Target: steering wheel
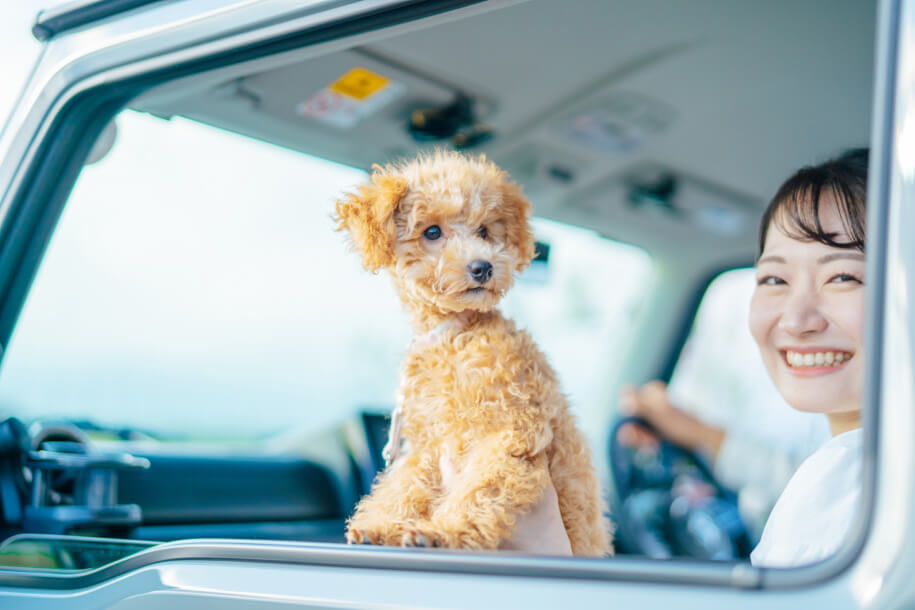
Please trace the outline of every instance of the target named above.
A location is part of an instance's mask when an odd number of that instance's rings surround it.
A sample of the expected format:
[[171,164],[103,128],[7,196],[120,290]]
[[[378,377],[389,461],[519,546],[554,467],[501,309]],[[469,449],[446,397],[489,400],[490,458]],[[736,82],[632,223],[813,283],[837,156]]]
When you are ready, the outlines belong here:
[[[719,483],[703,457],[663,438],[649,422],[639,417],[621,418],[615,425],[610,436],[609,455],[612,475],[618,498],[617,518],[619,522],[618,540],[621,551],[659,558],[682,556],[715,560],[738,560],[747,558],[752,547],[747,529],[739,513],[736,494]],[[638,434],[627,434],[627,426],[639,427]]]

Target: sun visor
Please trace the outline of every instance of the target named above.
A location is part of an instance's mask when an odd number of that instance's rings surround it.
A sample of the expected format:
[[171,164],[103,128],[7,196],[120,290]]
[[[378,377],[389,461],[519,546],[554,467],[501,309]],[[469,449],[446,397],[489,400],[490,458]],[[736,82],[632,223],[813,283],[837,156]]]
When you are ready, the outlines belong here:
[[[397,157],[414,154],[418,146],[453,145],[448,139],[460,130],[480,125],[493,110],[494,103],[465,84],[453,82],[440,75],[434,75],[366,49],[354,49],[324,57],[320,60],[286,66],[226,83],[212,92],[215,97],[234,98],[252,111],[279,121],[297,141],[295,148],[303,150],[313,149],[315,154],[351,165],[365,167]],[[419,137],[423,129],[411,130],[411,118],[415,119],[422,110],[425,116],[454,121],[452,131],[432,132],[432,137]],[[448,114],[456,107],[461,113]]]

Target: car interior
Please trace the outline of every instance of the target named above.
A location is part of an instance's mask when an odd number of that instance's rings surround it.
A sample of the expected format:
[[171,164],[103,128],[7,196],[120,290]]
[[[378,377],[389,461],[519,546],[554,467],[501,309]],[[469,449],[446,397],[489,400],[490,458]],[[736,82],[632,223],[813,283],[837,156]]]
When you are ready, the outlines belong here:
[[[145,181],[111,187],[152,192],[163,205],[182,194],[158,189],[173,179],[168,150],[181,157],[180,136],[162,144],[140,135],[129,150],[131,120],[154,129],[191,129],[231,141],[319,161],[353,189],[372,167],[438,147],[486,155],[510,173],[534,204],[541,249],[511,309],[533,318],[568,318],[578,331],[557,330],[566,343],[544,341],[546,355],[578,364],[559,369],[562,382],[591,392],[580,414],[614,507],[629,479],[615,473],[630,458],[614,443],[619,386],[673,377],[708,283],[725,271],[753,266],[759,217],[778,185],[791,171],[869,142],[876,7],[859,0],[782,2],[533,0],[473,8],[169,79],[128,103],[98,140],[84,171],[117,175],[117,154],[140,161]],[[182,366],[186,377],[224,385],[226,396],[195,398],[193,381],[182,381],[178,391],[190,400],[230,403],[244,393],[246,408],[225,407],[225,417],[254,422],[273,400],[296,402],[321,421],[299,434],[291,411],[281,413],[291,421],[255,435],[168,433],[157,422],[199,431],[220,417],[183,407],[167,414],[170,402],[154,372],[168,368],[166,347],[144,366],[151,378],[136,382],[146,399],[96,412],[106,393],[58,395],[49,387],[68,388],[69,377],[32,393],[16,390],[30,379],[24,376],[28,324],[39,328],[52,314],[28,302],[0,373],[0,441],[0,541],[26,535],[112,538],[128,553],[138,548],[122,541],[167,541],[194,538],[251,538],[343,543],[345,520],[382,466],[397,369],[373,369],[374,361],[396,362],[407,340],[404,329],[361,339],[356,331],[376,318],[369,307],[387,287],[386,279],[363,272],[329,221],[315,224],[312,252],[344,260],[364,286],[335,298],[335,278],[308,284],[341,313],[309,313],[310,296],[290,303],[305,319],[277,318],[274,334],[288,334],[304,352],[311,346],[331,364],[311,370],[322,384],[298,383],[296,352],[257,351],[262,337],[239,332],[222,342],[205,342]],[[334,202],[310,174],[264,152],[286,181],[268,186],[266,174],[229,164],[202,175],[187,199],[212,199],[206,218],[218,225],[221,196],[214,182],[234,183],[251,215],[239,216],[232,265],[259,260],[274,238],[257,216],[282,189],[326,220]],[[133,196],[105,210],[106,230],[116,234],[122,221],[152,236],[165,227],[182,227],[181,244],[162,239],[152,257],[191,252],[204,256],[210,239],[203,224],[183,218],[177,202],[164,220],[131,220],[124,211]],[[249,394],[206,360],[234,345],[248,358],[233,371],[261,375],[264,390]],[[626,287],[628,300],[597,315],[579,308],[549,309],[550,292],[587,293],[593,306]],[[89,544],[55,550],[60,568],[86,567],[111,558]],[[674,554],[704,558],[745,559],[751,544],[744,529],[729,521],[735,551],[719,556],[685,545]],[[43,266],[51,264],[78,218],[66,208]],[[159,296],[136,289],[131,301],[106,316],[155,308]],[[592,316],[620,317],[626,315],[612,345],[604,344]],[[665,459],[677,461],[717,485],[702,460],[671,447]],[[618,553],[652,554],[630,536],[618,534]],[[67,375],[84,377],[87,365],[69,345]],[[130,264],[168,286],[168,273],[138,259]],[[577,282],[555,280],[563,263],[579,270]],[[248,318],[257,319],[260,287],[251,286]],[[333,350],[349,341],[358,359],[335,359]],[[58,275],[41,270],[33,288],[37,294]],[[357,391],[378,376],[383,391],[360,397]],[[288,283],[304,282],[313,270],[291,268]],[[639,258],[640,265],[616,268],[605,259]],[[139,323],[110,331],[129,342]],[[273,357],[287,362],[272,372],[257,369]],[[130,384],[133,373],[113,368],[110,374]],[[69,342],[83,347],[95,339],[87,332]],[[250,275],[275,280],[265,263]],[[400,316],[397,302],[385,294],[389,315]],[[116,289],[122,277],[107,269],[106,281]],[[0,558],[21,556],[9,543]],[[213,317],[220,317],[221,300],[213,297]],[[275,243],[301,239],[292,230]],[[67,399],[76,407],[58,409],[55,401]],[[605,242],[628,251],[600,251]],[[61,296],[75,295],[77,279]],[[334,394],[349,407],[337,410]],[[288,256],[278,244],[277,261]]]

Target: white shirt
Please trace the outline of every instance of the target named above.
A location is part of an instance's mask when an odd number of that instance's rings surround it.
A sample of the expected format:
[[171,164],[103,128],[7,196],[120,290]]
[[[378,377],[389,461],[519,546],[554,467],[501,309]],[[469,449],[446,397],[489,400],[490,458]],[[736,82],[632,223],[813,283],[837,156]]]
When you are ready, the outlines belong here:
[[857,514],[861,494],[862,444],[863,431],[859,428],[834,437],[803,462],[791,479],[775,505],[767,522],[760,542],[749,557],[753,565],[768,567],[790,567],[813,563],[831,556],[844,541]]

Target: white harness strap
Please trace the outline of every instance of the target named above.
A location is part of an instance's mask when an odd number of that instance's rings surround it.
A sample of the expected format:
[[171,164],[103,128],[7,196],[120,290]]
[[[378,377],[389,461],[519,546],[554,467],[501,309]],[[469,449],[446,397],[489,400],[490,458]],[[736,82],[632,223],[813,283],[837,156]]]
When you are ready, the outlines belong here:
[[392,412],[387,442],[382,451],[382,456],[385,462],[385,467],[391,466],[389,465],[400,456],[401,446],[402,410],[403,399],[399,390],[395,408]]
[[[386,468],[401,455],[401,448],[402,442],[401,433],[403,418],[403,399],[402,390],[399,389],[395,408],[392,412],[388,440],[382,452]],[[447,319],[423,335],[413,338],[410,349],[422,347],[432,344],[440,340],[448,330],[454,328],[461,329],[466,323],[466,316],[459,314]],[[404,387],[404,380],[401,378],[400,388]]]

